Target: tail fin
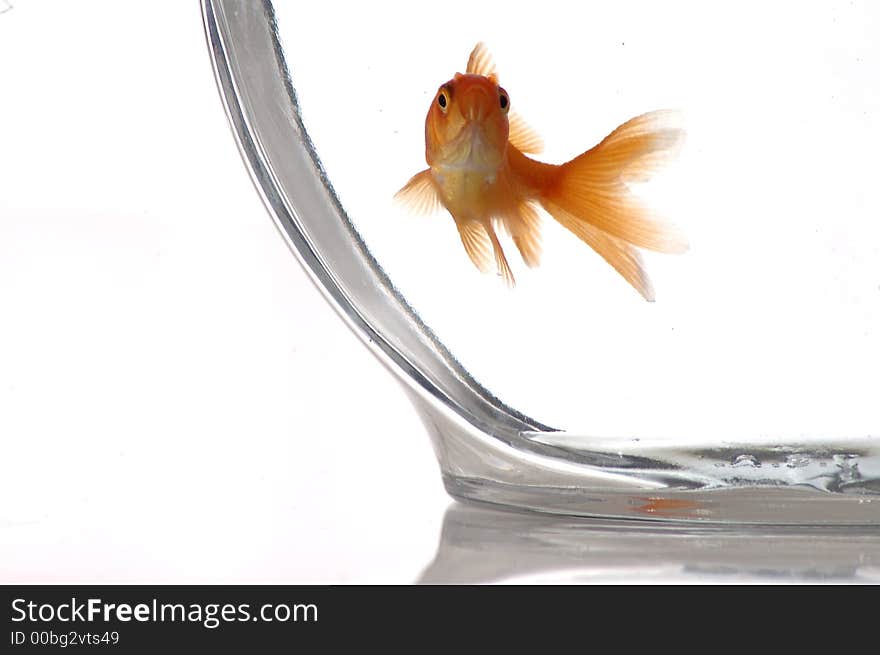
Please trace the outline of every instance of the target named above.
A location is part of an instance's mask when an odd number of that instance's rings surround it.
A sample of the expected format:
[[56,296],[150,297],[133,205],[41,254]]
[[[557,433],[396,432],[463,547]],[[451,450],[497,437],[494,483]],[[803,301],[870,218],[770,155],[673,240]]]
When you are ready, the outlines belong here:
[[648,301],[653,302],[655,298],[653,288],[649,278],[644,269],[641,257],[638,250],[624,241],[609,234],[585,221],[576,218],[564,210],[556,206],[552,206],[547,209],[559,222],[592,248]]
[[656,111],[634,118],[620,126],[592,149],[555,169],[552,180],[545,187],[539,199],[544,208],[560,223],[595,249],[631,283],[647,299],[652,299],[650,287],[636,252],[629,245],[666,253],[686,252],[688,245],[685,236],[675,227],[658,219],[640,200],[630,193],[627,182],[644,181],[664,162],[677,152],[684,136],[678,115],[671,111]]

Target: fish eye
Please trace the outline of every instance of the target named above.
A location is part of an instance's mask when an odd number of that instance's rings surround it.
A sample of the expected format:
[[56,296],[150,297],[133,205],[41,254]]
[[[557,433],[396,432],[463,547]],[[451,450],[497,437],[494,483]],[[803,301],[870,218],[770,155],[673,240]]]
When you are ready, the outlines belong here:
[[499,90],[499,102],[501,109],[507,111],[509,107],[510,102],[507,93],[503,90]]
[[439,93],[438,92],[437,102],[440,108],[445,112],[448,106],[448,95],[445,89],[441,89]]

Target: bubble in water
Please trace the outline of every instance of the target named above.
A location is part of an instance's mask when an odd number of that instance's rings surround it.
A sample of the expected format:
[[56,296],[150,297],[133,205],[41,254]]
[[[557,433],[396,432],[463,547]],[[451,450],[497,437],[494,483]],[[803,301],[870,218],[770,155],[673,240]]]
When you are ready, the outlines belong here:
[[802,455],[794,454],[792,455],[788,455],[785,459],[785,463],[787,467],[792,468],[801,468],[806,466],[811,463],[810,457]]
[[832,459],[836,465],[840,470],[839,477],[841,482],[848,482],[859,479],[861,475],[858,469],[857,455],[848,454],[835,454]]
[[736,457],[732,462],[732,466],[737,467],[760,467],[761,465],[760,461],[754,455],[748,454],[741,454]]

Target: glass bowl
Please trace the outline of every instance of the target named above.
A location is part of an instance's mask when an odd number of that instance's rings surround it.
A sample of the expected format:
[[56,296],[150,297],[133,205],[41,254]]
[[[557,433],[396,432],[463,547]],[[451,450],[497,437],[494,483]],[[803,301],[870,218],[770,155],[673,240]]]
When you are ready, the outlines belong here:
[[[633,22],[630,6],[592,16],[586,39],[567,44],[568,25],[538,48],[522,46],[565,13],[589,11],[550,3],[535,17],[475,8],[463,24],[452,7],[431,30],[442,37],[425,43],[424,17],[407,3],[384,8],[401,19],[385,25],[372,5],[338,11],[332,3],[285,3],[203,0],[205,30],[219,90],[243,158],[270,214],[304,269],[347,325],[399,380],[427,427],[446,489],[454,497],[560,514],[670,521],[784,524],[880,524],[880,220],[880,199],[868,192],[880,139],[880,48],[868,29],[880,13],[871,3],[836,3],[794,12],[745,4],[729,14],[666,3]],[[518,269],[516,290],[470,268],[449,218],[414,218],[396,213],[390,198],[424,163],[423,119],[439,84],[464,69],[468,50],[479,38],[498,45],[499,70],[510,96],[562,158],[583,151],[633,114],[676,105],[687,115],[689,141],[664,185],[645,187],[650,200],[670,207],[692,244],[685,256],[645,255],[658,296],[646,303],[591,251],[545,219],[545,264],[531,272]],[[793,15],[800,26],[782,48],[775,30]],[[382,424],[364,430],[381,443]]]

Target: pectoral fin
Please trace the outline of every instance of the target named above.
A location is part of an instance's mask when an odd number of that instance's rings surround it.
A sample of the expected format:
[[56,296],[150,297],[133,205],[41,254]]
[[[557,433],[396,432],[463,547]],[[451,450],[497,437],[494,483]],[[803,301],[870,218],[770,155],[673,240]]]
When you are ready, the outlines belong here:
[[441,203],[432,179],[430,170],[426,169],[412,177],[405,186],[396,193],[394,198],[415,215],[429,215],[441,209]]
[[525,122],[518,114],[512,112],[508,115],[509,123],[509,143],[523,153],[536,154],[542,152],[544,148],[544,144],[543,140],[538,133]]

